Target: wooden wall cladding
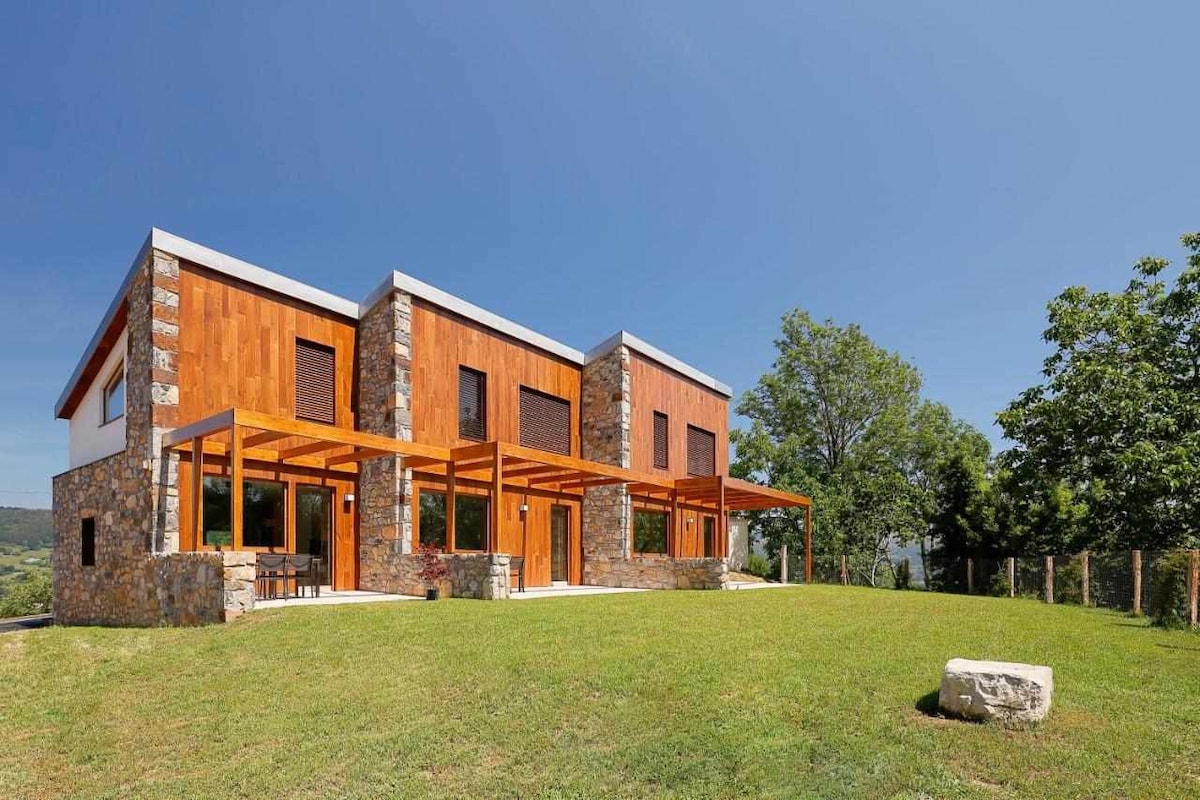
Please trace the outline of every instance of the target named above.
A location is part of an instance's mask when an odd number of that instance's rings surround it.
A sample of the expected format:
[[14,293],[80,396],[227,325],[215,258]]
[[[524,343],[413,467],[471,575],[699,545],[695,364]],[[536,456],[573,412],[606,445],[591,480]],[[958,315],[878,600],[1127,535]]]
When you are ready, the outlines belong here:
[[179,419],[182,424],[234,407],[292,418],[295,414],[295,370],[297,337],[335,349],[336,426],[353,429],[355,421],[352,391],[355,381],[355,326],[354,321],[216,274],[187,262],[181,262],[180,277],[179,389]]
[[486,373],[487,439],[519,443],[519,389],[522,385],[569,401],[571,405],[571,456],[579,456],[581,367],[504,336],[414,298],[412,312],[412,424],[414,441],[441,446],[459,446],[473,443],[458,437],[458,374],[460,365]]
[[[631,355],[631,469],[668,475],[677,478],[687,477],[687,428],[688,424],[713,432],[716,442],[716,472],[723,475],[728,473],[728,399],[642,356],[635,351]],[[654,411],[665,413],[668,417],[668,469],[654,468]]]

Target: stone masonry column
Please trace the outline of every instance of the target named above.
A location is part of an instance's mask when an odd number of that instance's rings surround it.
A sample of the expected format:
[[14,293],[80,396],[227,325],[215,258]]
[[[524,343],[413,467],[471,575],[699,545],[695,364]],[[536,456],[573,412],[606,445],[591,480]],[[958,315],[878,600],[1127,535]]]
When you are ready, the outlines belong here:
[[[358,423],[362,431],[408,441],[412,441],[411,398],[411,295],[394,290],[375,304],[361,319],[358,332]],[[363,461],[359,477],[359,519],[360,553],[359,584],[362,589],[389,591],[389,562],[394,556],[412,553],[411,471],[404,469],[401,457],[387,457]]]
[[[621,344],[609,353],[585,366],[582,375],[582,458],[625,468],[631,467],[630,447],[631,391],[630,356],[628,348]],[[628,558],[631,550],[630,539],[632,512],[630,500],[625,485],[587,488],[582,504],[583,583],[604,583],[603,577],[610,572],[610,561]]]

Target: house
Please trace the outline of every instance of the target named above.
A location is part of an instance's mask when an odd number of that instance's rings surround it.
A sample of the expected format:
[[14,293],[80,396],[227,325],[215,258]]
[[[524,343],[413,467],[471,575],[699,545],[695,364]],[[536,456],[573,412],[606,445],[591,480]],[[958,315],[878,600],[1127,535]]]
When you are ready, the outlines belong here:
[[807,498],[727,477],[728,386],[623,331],[585,354],[397,271],[358,304],[156,229],[147,238],[55,407],[56,416],[70,423],[69,469],[54,479],[54,613],[61,624],[190,624],[224,619],[253,606],[256,554],[269,552],[317,555],[323,583],[335,590],[423,593],[416,553],[423,542],[443,548],[452,595],[508,598],[520,562],[527,587],[570,584],[658,588],[719,588],[726,583],[730,512],[810,504]]

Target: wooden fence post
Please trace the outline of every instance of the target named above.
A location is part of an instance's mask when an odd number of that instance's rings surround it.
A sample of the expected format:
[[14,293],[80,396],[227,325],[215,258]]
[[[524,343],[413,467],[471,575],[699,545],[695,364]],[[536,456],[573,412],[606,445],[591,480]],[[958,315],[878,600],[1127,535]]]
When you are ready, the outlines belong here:
[[1141,550],[1132,550],[1132,581],[1133,585],[1132,616],[1141,616],[1142,574],[1142,554]]
[[1082,605],[1086,607],[1090,605],[1090,565],[1089,552],[1085,550],[1080,554],[1082,576],[1081,585]]
[[1200,602],[1200,550],[1192,549],[1189,555],[1189,591],[1190,623],[1193,628],[1198,627],[1198,602]]
[[841,557],[841,583],[844,587],[849,585],[849,578],[847,557],[844,553]]
[[1049,604],[1054,604],[1054,563],[1053,556],[1045,556],[1044,596],[1045,602]]
[[1009,557],[1007,560],[1007,569],[1009,588],[1009,597],[1014,599],[1016,594],[1015,589],[1015,579],[1016,575],[1015,570],[1015,557]]
[[967,580],[968,594],[975,594],[974,575],[974,560],[971,558],[967,558]]
[[788,583],[788,549],[786,544],[782,544],[780,547],[779,559],[780,557],[780,581],[785,584]]

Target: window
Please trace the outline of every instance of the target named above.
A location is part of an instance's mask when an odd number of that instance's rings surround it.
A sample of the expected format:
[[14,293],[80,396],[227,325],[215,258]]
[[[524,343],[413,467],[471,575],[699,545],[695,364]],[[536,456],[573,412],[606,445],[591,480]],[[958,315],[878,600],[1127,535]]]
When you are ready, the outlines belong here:
[[520,390],[519,412],[520,416],[520,445],[526,446],[564,455],[570,455],[571,451],[570,443],[571,433],[571,406],[569,401],[522,386]]
[[703,517],[704,558],[710,558],[717,557],[716,537],[715,524],[716,520],[712,517]]
[[653,467],[659,469],[667,469],[669,465],[669,428],[668,415],[655,411],[653,415]]
[[459,366],[459,438],[482,442],[487,440],[486,411],[486,377],[484,373],[467,367]]
[[[455,494],[455,551],[472,550],[485,550],[487,546],[488,511],[489,503],[487,498],[475,495]],[[418,513],[419,544],[431,544],[445,549],[447,545],[446,520],[446,494],[439,491],[419,490]]]
[[643,510],[634,510],[634,550],[638,553],[666,553],[669,527],[669,512]]
[[296,344],[295,379],[295,418],[328,424],[335,424],[335,349],[324,345],[297,338]]
[[91,517],[81,519],[81,566],[95,566],[95,519]]
[[713,433],[690,425],[687,428],[687,471],[690,476],[702,477],[715,475],[715,438]]
[[122,363],[117,368],[105,386],[103,393],[102,424],[106,424],[122,417],[125,412],[125,387],[124,364]]
[[[242,547],[281,548],[286,546],[285,488],[283,484],[271,481],[245,480],[243,486]],[[233,546],[232,529],[232,484],[229,478],[206,476],[203,483],[203,528],[202,543],[207,546]]]

